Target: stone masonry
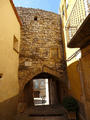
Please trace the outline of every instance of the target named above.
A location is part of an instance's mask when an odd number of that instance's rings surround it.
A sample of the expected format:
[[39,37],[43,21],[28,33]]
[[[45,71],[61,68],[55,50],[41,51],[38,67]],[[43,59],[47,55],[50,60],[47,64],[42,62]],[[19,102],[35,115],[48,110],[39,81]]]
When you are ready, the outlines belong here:
[[22,22],[21,34],[21,38],[20,55],[19,74],[19,78],[20,90],[22,91],[27,83],[37,75],[43,72],[48,73],[57,77],[61,80],[65,81],[65,77],[66,65],[64,57],[64,51],[62,38],[61,31],[61,27],[60,16],[54,13],[41,10],[37,9],[27,8],[23,8],[19,7],[21,8],[17,8],[17,10]]

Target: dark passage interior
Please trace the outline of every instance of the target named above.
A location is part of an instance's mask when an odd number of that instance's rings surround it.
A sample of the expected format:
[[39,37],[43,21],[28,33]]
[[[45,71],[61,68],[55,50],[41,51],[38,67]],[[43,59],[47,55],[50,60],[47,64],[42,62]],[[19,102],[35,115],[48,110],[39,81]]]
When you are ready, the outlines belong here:
[[27,83],[24,89],[24,101],[27,105],[28,107],[32,106],[36,106],[49,105],[55,105],[60,104],[61,96],[60,80],[56,77],[52,75],[46,73],[42,73],[40,74],[39,74],[36,76],[31,80],[29,80],[31,81]]

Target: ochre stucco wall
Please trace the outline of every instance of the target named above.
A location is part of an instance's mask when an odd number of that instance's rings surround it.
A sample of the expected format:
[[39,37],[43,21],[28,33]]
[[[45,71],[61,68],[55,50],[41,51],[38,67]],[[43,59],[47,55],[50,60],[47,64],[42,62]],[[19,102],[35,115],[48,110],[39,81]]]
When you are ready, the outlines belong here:
[[[19,48],[20,40],[20,25],[15,14],[15,13],[9,0],[0,0],[0,13],[1,17],[0,18],[0,74],[3,74],[2,78],[0,78],[0,120],[6,119],[3,117],[9,118],[6,116],[11,116],[12,112],[15,112],[14,108],[16,107],[16,98],[15,96],[17,96],[19,90],[18,81],[18,59],[19,55],[13,48],[13,40],[14,34],[18,40],[18,46]],[[15,97],[15,101],[14,98],[14,96]],[[10,103],[11,101],[11,105]]]
[[83,88],[85,92],[85,100],[86,110],[87,120],[90,120],[90,45],[86,46],[88,47],[83,48],[81,52],[82,52],[82,56],[81,60],[82,70],[83,78],[84,88]]
[[[68,48],[67,45],[67,41],[66,30],[65,26],[66,28],[66,24],[70,16],[70,14],[72,10],[74,3],[75,5],[75,0],[68,0],[68,8],[66,8],[66,1],[65,0],[61,0],[60,5],[59,12],[61,16],[62,22],[62,29],[64,36],[65,47],[66,53],[66,59],[67,59],[72,55],[79,49],[77,48]],[[77,58],[75,56],[75,58],[67,62],[67,65],[69,65],[75,62],[76,60],[77,62]],[[64,14],[64,15],[63,16],[63,14]]]
[[[89,75],[89,73],[88,73],[90,70],[89,71],[90,67],[88,67],[89,63],[88,64],[89,60],[89,56],[85,57],[82,57],[81,56],[81,60],[78,60],[76,56],[74,58],[69,61],[67,61],[67,68],[68,78],[68,82],[69,94],[73,96],[79,101],[80,105],[81,111],[80,111],[82,115],[81,116],[85,117],[85,111],[87,108],[87,105],[85,105],[85,101],[86,103],[85,98],[86,100],[84,90],[85,89],[84,86],[85,85],[87,86],[85,82],[89,85],[89,79],[88,81]],[[75,53],[78,49],[79,48],[68,48],[67,45],[67,41],[68,39],[66,35],[66,28],[65,28],[67,23],[69,20],[70,15],[72,11],[74,5],[76,1],[77,0],[67,0],[68,2],[68,6],[66,9],[66,0],[61,0],[59,12],[61,16],[62,22],[62,28],[64,29],[62,29],[64,36],[65,45],[66,53],[66,59],[67,59]],[[83,10],[83,16],[81,17],[85,17],[85,13],[84,9]],[[85,47],[82,51],[83,51],[82,54],[82,56],[83,56],[83,52],[87,50],[86,49]],[[83,1],[82,2],[82,9],[83,7],[84,8]],[[86,86],[87,91],[89,91],[89,88],[88,90],[89,86],[88,88]],[[76,18],[73,14],[73,18],[75,19]],[[80,8],[77,8],[76,11],[74,10],[75,12]],[[88,106],[90,106],[89,103],[88,104],[87,102]],[[90,110],[87,110],[86,112],[89,111],[90,111]],[[78,16],[80,15],[82,14],[78,14]],[[82,70],[83,68],[83,72],[82,74]],[[88,99],[89,97],[89,96],[88,94]],[[84,74],[84,78],[83,76]],[[87,93],[89,94],[89,92]],[[85,81],[84,80],[85,78]]]
[[[77,65],[79,64],[77,58],[75,57],[72,59],[67,61],[67,67],[68,81],[69,94],[70,94],[76,98],[78,100],[80,100],[81,90],[81,84],[80,77],[78,69],[79,66]],[[59,11],[61,16],[62,22],[62,28],[63,36],[64,36],[63,38],[65,42],[66,57],[66,59],[67,59],[73,55],[78,49],[76,48],[69,48],[68,49],[67,44],[66,27],[65,29],[66,25],[66,24],[70,16],[70,14],[75,3],[75,0],[68,0],[68,6],[66,9],[66,2],[65,0],[61,0]]]
[[76,98],[80,101],[80,97],[82,93],[81,88],[81,84],[79,72],[78,68],[79,70],[78,65],[79,64],[77,60],[76,62],[75,62],[68,66],[67,70],[69,82],[70,82],[69,85],[69,94],[70,94]]

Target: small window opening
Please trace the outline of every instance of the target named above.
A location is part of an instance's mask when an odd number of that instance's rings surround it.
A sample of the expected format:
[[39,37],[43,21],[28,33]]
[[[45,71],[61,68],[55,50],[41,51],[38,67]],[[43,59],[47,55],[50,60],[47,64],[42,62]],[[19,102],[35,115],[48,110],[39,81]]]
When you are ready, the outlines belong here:
[[37,16],[36,17],[35,15],[34,20],[37,21]]
[[17,53],[18,51],[18,40],[14,35],[13,42],[13,48]]
[[0,73],[0,80],[3,76],[4,75]]

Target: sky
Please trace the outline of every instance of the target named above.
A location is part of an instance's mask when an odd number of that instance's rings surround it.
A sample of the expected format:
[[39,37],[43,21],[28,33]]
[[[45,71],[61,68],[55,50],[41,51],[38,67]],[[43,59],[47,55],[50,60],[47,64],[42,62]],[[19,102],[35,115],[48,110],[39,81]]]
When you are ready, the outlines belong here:
[[20,6],[24,7],[33,8],[37,8],[42,9],[47,11],[51,11],[57,13],[58,13],[59,9],[60,0],[13,0],[14,3],[16,7],[20,7]]

